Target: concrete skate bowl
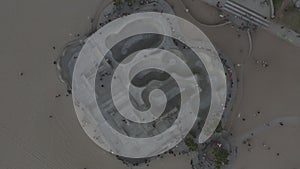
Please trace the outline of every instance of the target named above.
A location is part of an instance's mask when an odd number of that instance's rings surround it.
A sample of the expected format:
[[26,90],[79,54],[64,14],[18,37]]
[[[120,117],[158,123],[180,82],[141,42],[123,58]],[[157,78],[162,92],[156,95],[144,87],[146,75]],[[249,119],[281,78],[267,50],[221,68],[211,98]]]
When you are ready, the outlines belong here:
[[[87,40],[80,53],[74,70],[72,88],[74,107],[79,121],[86,134],[98,145],[105,150],[114,154],[126,157],[135,158],[151,157],[162,153],[174,147],[184,139],[194,126],[199,124],[197,120],[205,120],[203,129],[208,128],[203,135],[199,134],[199,142],[207,139],[214,129],[223,111],[222,107],[226,90],[226,84],[224,70],[216,51],[206,36],[197,28],[181,18],[171,15],[160,13],[139,13],[120,18],[111,22],[100,29]],[[155,110],[144,115],[142,111],[137,111],[138,107],[147,109],[150,101],[150,93],[158,90],[166,96],[162,103],[166,105],[171,101],[170,108],[165,112],[162,108],[162,115],[152,119]],[[130,70],[139,62],[144,63],[138,67],[130,77]],[[181,109],[177,115],[178,103],[177,98],[180,93]],[[143,41],[144,37],[149,38],[150,42]],[[197,126],[199,133],[202,127]],[[176,84],[180,87],[179,93]],[[132,86],[135,90],[130,90]],[[200,104],[200,94],[202,99]],[[156,98],[156,102],[161,100]],[[146,122],[143,117],[147,117]],[[166,75],[166,71],[170,76]],[[136,118],[132,120],[132,116]]]
[[[141,110],[141,111],[149,109],[150,105],[149,98],[149,93],[155,89],[159,89],[166,93],[168,100],[165,110],[157,120],[149,123],[136,123],[125,118],[120,114],[118,112],[112,101],[111,88],[105,88],[111,83],[113,76],[113,71],[118,67],[126,66],[123,61],[129,56],[144,49],[153,48],[159,48],[168,50],[176,55],[187,63],[195,76],[201,89],[201,103],[199,109],[198,118],[193,131],[194,135],[199,135],[200,131],[199,129],[203,126],[210,107],[211,95],[211,87],[207,72],[203,64],[192,50],[187,47],[183,52],[178,47],[186,46],[183,43],[170,37],[164,36],[157,34],[144,34],[130,37],[121,41],[111,48],[110,52],[105,55],[105,60],[99,65],[105,65],[106,60],[110,62],[110,76],[98,69],[95,86],[98,105],[106,121],[117,131],[129,137],[142,138],[151,137],[163,132],[173,125],[178,115],[178,110],[180,110],[180,92],[176,82],[168,73],[155,69],[148,69],[137,74],[131,81],[132,85],[138,88],[144,88],[141,93],[141,98],[136,98],[133,92],[130,99],[135,108]],[[149,42],[144,39],[135,43],[131,43],[143,38],[144,37],[148,37],[151,41]],[[172,42],[177,45],[170,45],[171,43],[166,44],[162,43],[163,40],[167,42]],[[167,62],[168,58],[161,57],[162,62]],[[178,76],[184,76],[186,75],[179,71]],[[123,53],[124,46],[130,48]],[[130,60],[124,62],[130,62]]]
[[[147,48],[157,48],[162,45],[163,41],[163,36],[159,36],[158,34],[147,34],[137,35],[127,38],[126,41],[122,41],[118,43],[112,49],[112,43],[116,41],[115,40],[121,38],[118,36],[122,35],[126,35],[127,33],[125,32],[131,32],[130,27],[125,26],[118,31],[113,34],[109,35],[105,41],[106,46],[109,48],[112,53],[113,59],[115,62],[119,63],[131,53],[134,51],[136,51]],[[151,30],[151,31],[155,30],[158,32],[162,32],[166,31],[161,29],[163,26],[158,22],[155,23],[151,22],[151,24],[146,21],[145,21],[141,23],[140,24],[144,24],[143,27],[145,30],[145,24],[147,24],[147,29]],[[134,21],[129,23],[126,25],[138,24],[136,21]]]
[[123,41],[119,43],[113,48],[111,50],[113,57],[114,60],[119,63],[131,53],[134,51],[136,51],[147,48],[156,48],[160,46],[163,40],[164,39],[160,36],[155,34],[149,34],[147,35],[139,35],[132,37],[125,41]]

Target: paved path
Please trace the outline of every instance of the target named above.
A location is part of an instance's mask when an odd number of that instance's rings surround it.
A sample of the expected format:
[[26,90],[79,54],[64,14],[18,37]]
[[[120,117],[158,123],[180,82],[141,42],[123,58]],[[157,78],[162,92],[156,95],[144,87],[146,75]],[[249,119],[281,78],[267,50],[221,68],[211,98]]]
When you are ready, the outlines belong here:
[[[284,25],[280,25],[270,20],[269,26],[265,27],[264,28],[270,32],[291,43],[297,46],[300,46],[300,34],[297,33],[285,27],[281,27]],[[266,17],[271,18],[273,14],[272,15],[273,7],[271,2],[270,4],[270,8],[272,9],[262,8],[258,7],[258,8],[267,10],[267,11],[262,13],[268,13],[269,10],[270,16]],[[215,7],[218,2],[218,0],[202,0],[205,2]],[[225,6],[225,5],[228,0],[220,0],[220,2],[221,6]],[[251,7],[254,9],[255,9],[255,7]],[[187,8],[189,8],[188,5]]]

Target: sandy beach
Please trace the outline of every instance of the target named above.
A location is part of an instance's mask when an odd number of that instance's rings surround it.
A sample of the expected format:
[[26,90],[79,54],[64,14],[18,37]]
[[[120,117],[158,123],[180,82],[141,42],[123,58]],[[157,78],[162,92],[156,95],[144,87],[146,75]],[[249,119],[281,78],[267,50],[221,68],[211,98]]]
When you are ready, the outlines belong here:
[[[66,43],[89,32],[91,25],[91,20],[96,14],[98,10],[105,7],[109,1],[82,1],[78,0],[52,1],[39,1],[31,0],[25,1],[5,0],[0,2],[1,33],[0,52],[2,61],[0,63],[1,116],[0,121],[0,169],[106,169],[122,169],[128,168],[114,157],[100,148],[89,139],[82,129],[75,114],[71,97],[67,95],[66,87],[59,80],[54,62],[57,58]],[[211,13],[204,17],[203,23],[211,24],[219,21],[217,13],[214,8],[208,8],[197,1],[185,0],[185,6],[198,6],[198,8],[189,8],[192,14],[200,17],[196,19],[186,12],[180,1],[167,0],[174,7],[175,13],[197,25],[210,39],[215,46],[236,64],[243,64],[236,69],[239,80],[238,96],[228,123],[225,128],[232,132],[233,136],[232,142],[238,146],[238,157],[232,165],[232,169],[288,169],[299,168],[300,116],[299,110],[300,80],[300,48],[289,43],[264,30],[259,29],[253,33],[253,53],[248,58],[249,42],[247,32],[236,32],[237,28],[230,25],[216,28],[207,27],[197,21],[202,19],[204,13]],[[191,168],[189,156],[168,156],[163,159],[154,160],[149,166],[135,167],[140,168],[156,169],[158,168],[187,169]],[[269,66],[265,68],[256,60],[268,62]],[[251,146],[242,143],[247,137]]]

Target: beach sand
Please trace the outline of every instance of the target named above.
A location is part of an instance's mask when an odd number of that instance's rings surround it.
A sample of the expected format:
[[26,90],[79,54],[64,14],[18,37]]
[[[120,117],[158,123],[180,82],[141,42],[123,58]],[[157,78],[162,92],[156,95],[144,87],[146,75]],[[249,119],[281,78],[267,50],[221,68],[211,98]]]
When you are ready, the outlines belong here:
[[[1,110],[0,127],[0,169],[81,169],[85,168],[90,169],[118,169],[127,168],[121,162],[97,146],[87,137],[79,124],[73,107],[72,98],[68,96],[64,85],[59,81],[53,61],[58,57],[64,45],[75,38],[78,33],[81,35],[88,32],[90,28],[90,20],[96,13],[99,8],[103,8],[108,1],[82,1],[78,0],[52,1],[37,1],[31,0],[25,1],[5,0],[0,2],[1,33],[0,52],[1,56],[0,69]],[[253,34],[253,52],[251,57],[247,59],[248,49],[248,41],[246,32],[237,33],[230,25],[218,28],[209,28],[200,24],[187,13],[180,3],[172,1],[176,14],[191,21],[202,29],[212,41],[214,45],[235,63],[245,63],[237,70],[241,85],[239,86],[238,99],[226,128],[231,130],[234,136],[233,142],[238,145],[238,157],[233,165],[233,169],[264,169],[268,168],[277,169],[297,168],[300,164],[299,157],[300,126],[299,119],[300,69],[300,48],[292,45],[260,29]],[[186,169],[190,168],[190,159],[186,156],[170,156],[151,162],[149,167],[144,166],[136,168],[159,168]],[[255,63],[254,59],[264,59],[268,61],[269,67],[265,68]],[[242,144],[243,139],[250,137],[253,149],[249,153],[247,145]],[[199,14],[206,10],[213,10],[199,5]],[[271,150],[265,150],[263,143],[270,146]],[[207,20],[218,20],[214,14],[211,19],[206,17]],[[193,14],[197,16],[197,10],[192,8]],[[253,115],[258,111],[262,112],[258,116]],[[279,125],[279,121],[284,121],[284,126]],[[186,5],[194,5],[191,1]],[[270,126],[264,125],[271,122]]]

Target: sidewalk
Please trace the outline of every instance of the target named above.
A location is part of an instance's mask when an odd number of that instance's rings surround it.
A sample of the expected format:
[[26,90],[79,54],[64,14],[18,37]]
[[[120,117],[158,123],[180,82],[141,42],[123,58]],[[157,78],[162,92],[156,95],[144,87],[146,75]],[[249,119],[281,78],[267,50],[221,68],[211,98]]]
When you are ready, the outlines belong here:
[[271,22],[270,26],[267,30],[278,36],[283,39],[295,45],[300,47],[300,34],[297,33],[292,30],[289,29],[285,27],[282,27],[282,25],[279,25],[273,22]]

